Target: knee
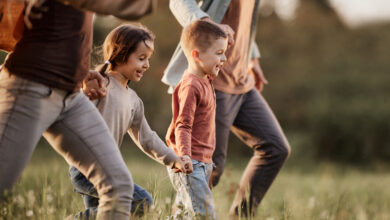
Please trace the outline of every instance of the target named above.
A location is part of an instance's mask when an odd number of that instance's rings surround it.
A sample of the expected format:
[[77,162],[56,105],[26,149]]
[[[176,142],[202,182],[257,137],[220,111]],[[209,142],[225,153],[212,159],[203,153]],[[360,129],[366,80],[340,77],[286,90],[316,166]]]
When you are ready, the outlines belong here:
[[131,176],[130,172],[127,171],[127,175],[125,175],[121,178],[117,178],[118,180],[116,184],[115,183],[116,189],[116,191],[127,195],[130,194],[132,198],[132,196],[134,191],[134,183]]
[[257,156],[260,158],[264,158],[264,156],[269,157],[268,158],[282,162],[284,162],[289,156],[291,151],[288,142],[282,142],[278,141],[272,142],[270,141],[265,144],[261,145],[259,144],[255,149],[255,156]]
[[[137,215],[138,216],[142,216],[151,209],[152,206],[154,202],[152,197],[146,190],[138,191],[137,187],[134,188],[136,188],[134,193],[135,193],[134,199],[132,203],[131,212],[132,213]],[[138,194],[137,196],[135,195]]]
[[115,194],[114,199],[116,199],[120,201],[127,201],[130,203],[133,197],[134,188],[134,184],[130,173],[127,169],[125,173],[124,171],[121,175],[116,175],[111,178],[111,184],[112,192]]
[[152,206],[154,202],[153,198],[152,197],[148,192],[144,199],[144,205],[147,211],[148,210],[152,207]]
[[276,149],[277,153],[276,153],[280,159],[281,160],[285,161],[290,155],[291,154],[291,150],[290,146],[288,142],[284,142],[286,143],[281,143],[277,145],[275,149]]

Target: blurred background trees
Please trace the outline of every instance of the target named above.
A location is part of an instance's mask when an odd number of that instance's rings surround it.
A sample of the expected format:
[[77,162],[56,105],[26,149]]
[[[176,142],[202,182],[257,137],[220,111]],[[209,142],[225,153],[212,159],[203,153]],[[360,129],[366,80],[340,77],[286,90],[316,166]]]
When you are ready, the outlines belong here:
[[[263,5],[257,31],[257,39],[262,55],[260,62],[264,72],[269,81],[269,85],[265,87],[263,94],[274,111],[286,133],[292,147],[292,156],[290,160],[302,161],[309,160],[325,160],[362,165],[390,161],[390,58],[390,23],[375,24],[352,28],[346,26],[327,0],[301,0],[292,18],[286,20],[276,13],[272,6],[276,2],[268,0]],[[160,82],[164,70],[179,40],[181,28],[168,9],[168,0],[159,0],[159,7],[157,13],[139,20],[156,34],[156,49],[151,64],[151,68],[140,82],[130,84],[144,101],[146,116],[151,126],[163,139],[171,119],[171,97],[166,93],[167,87]],[[100,62],[98,52],[106,34],[114,27],[122,22],[114,18],[97,16],[95,21],[94,38],[94,53],[92,59],[94,65]],[[249,149],[232,136],[229,150],[236,153],[228,155],[251,154]]]

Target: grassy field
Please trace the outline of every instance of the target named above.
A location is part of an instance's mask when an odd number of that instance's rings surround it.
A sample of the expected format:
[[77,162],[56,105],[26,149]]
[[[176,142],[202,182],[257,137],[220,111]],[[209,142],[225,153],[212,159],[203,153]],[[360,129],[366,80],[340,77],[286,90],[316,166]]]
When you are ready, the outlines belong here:
[[[390,172],[387,166],[361,169],[328,163],[315,164],[314,162],[303,165],[293,156],[287,163],[268,193],[257,211],[256,219],[272,220],[287,219],[303,220],[308,219],[320,219],[383,220],[390,219]],[[69,181],[66,162],[47,146],[44,144],[37,148],[15,189],[13,196],[9,198],[8,202],[1,204],[0,219],[62,219],[84,209],[80,196],[72,191],[72,187]],[[137,149],[129,149],[129,147],[123,147],[123,152],[128,166],[136,182],[151,192],[155,200],[155,207],[144,219],[165,219],[169,215],[174,194],[164,167],[153,161],[148,159]],[[227,213],[242,172],[248,158],[232,158],[219,186],[213,190],[216,202],[219,219],[227,219]]]

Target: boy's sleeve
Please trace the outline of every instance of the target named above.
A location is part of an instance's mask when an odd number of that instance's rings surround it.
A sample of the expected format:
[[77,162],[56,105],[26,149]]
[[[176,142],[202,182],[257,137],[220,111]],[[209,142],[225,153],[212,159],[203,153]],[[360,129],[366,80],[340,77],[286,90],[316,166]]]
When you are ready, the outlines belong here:
[[76,8],[95,12],[99,14],[109,15],[113,15],[116,17],[128,20],[133,20],[138,19],[143,16],[151,13],[156,8],[157,4],[157,0],[56,0],[65,4],[69,4]]
[[181,26],[185,26],[192,22],[192,21],[200,19],[204,17],[209,17],[209,15],[200,9],[200,8],[197,3],[199,1],[193,0],[170,0],[169,5],[171,11]]
[[128,132],[132,139],[141,150],[150,157],[160,163],[168,166],[172,166],[177,159],[177,157],[172,149],[168,148],[165,144],[156,133],[150,128],[144,115],[144,108],[143,103],[140,98],[137,106],[132,124],[128,130]]
[[179,106],[178,115],[175,124],[175,138],[176,146],[179,150],[179,156],[187,155],[191,157],[191,144],[192,130],[197,103],[198,97],[198,93],[195,87],[188,85],[179,89],[178,94],[178,108]]

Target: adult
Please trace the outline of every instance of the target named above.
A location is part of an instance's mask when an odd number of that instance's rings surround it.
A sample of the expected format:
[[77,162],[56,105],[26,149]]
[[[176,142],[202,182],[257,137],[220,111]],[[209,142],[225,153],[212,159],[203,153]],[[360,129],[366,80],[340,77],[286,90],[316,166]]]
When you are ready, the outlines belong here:
[[[226,52],[227,61],[222,68],[219,75],[214,81],[217,105],[216,112],[216,149],[213,155],[213,161],[216,165],[210,180],[210,186],[217,186],[224,169],[228,144],[228,138],[230,129],[244,142],[253,149],[254,154],[250,160],[243,175],[236,195],[230,210],[230,215],[236,216],[240,214],[244,216],[253,215],[256,209],[278,173],[290,152],[290,146],[275,116],[265,100],[259,92],[267,82],[259,65],[260,54],[254,41],[256,30],[257,14],[260,0],[204,0],[200,5],[198,0],[170,0],[170,9],[180,24],[184,26],[197,19],[207,19],[219,23],[232,38],[229,42],[234,43]],[[179,44],[164,74],[162,81],[172,87],[178,83],[187,65],[183,52]]]
[[90,10],[105,14],[111,14],[124,18],[133,19],[151,11],[152,5],[152,0],[98,0],[94,1],[76,0],[57,1],[53,0],[27,0],[26,15],[32,15],[25,19],[26,27],[22,36],[12,52],[8,56],[0,75],[0,194],[10,190],[22,172],[42,134],[46,139],[67,162],[76,167],[91,181],[96,188],[100,198],[98,219],[129,219],[133,188],[133,182],[131,176],[111,135],[104,121],[94,105],[80,91],[79,86],[84,77],[98,78],[103,85],[103,80],[97,73],[89,72],[90,57],[92,42],[92,22],[93,14]]

